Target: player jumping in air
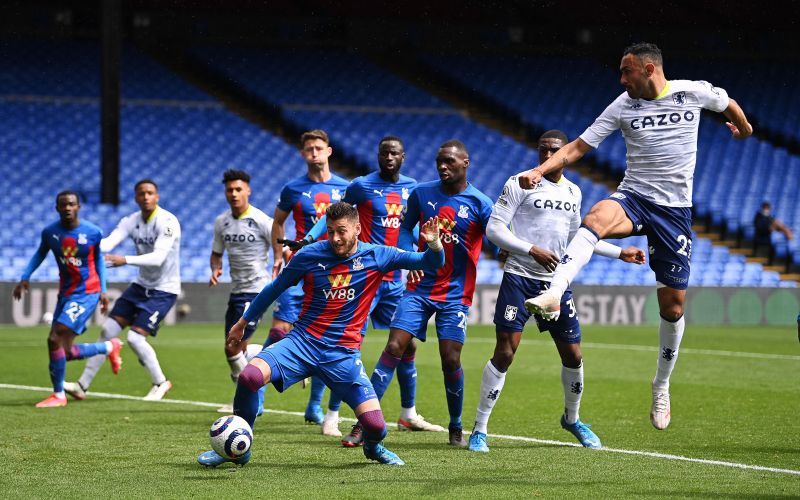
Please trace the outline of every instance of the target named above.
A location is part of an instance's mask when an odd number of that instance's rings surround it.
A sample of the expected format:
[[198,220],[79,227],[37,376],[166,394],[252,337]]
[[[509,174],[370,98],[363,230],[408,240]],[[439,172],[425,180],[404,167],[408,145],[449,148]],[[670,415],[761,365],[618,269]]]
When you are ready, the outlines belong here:
[[[308,245],[297,253],[273,282],[262,291],[229,333],[228,342],[232,344],[239,342],[249,321],[259,316],[288,287],[300,282],[304,292],[303,307],[291,330],[285,338],[267,347],[247,365],[239,376],[234,403],[234,412],[253,426],[258,408],[257,390],[271,382],[279,392],[313,374],[339,394],[354,411],[363,428],[365,457],[385,464],[404,465],[404,461],[381,445],[387,431],[378,399],[361,362],[360,351],[362,332],[373,299],[386,273],[400,269],[425,269],[432,272],[443,265],[445,257],[439,237],[438,219],[430,219],[421,227],[420,234],[429,247],[425,252],[405,252],[396,248],[357,241],[361,230],[357,211],[351,204],[339,202],[327,208],[328,240]],[[217,466],[229,460],[210,450],[198,456],[198,463],[207,466]],[[233,462],[244,465],[251,458],[249,452]]]
[[[467,148],[461,141],[451,140],[442,144],[437,153],[436,164],[440,180],[419,184],[409,197],[407,213],[401,224],[401,248],[410,247],[413,227],[432,217],[438,217],[446,259],[445,265],[435,273],[425,273],[418,282],[412,277],[392,319],[388,342],[372,374],[371,380],[379,398],[383,396],[413,337],[425,342],[428,319],[436,314],[436,327],[449,415],[449,444],[466,448],[467,443],[463,436],[462,423],[464,376],[460,360],[461,350],[466,339],[467,321],[475,287],[476,270],[484,233],[491,214],[492,201],[467,181],[467,169],[470,164]],[[423,248],[424,242],[421,237],[418,248]]]
[[[101,330],[101,340],[109,340],[118,337],[124,328],[130,326],[127,338],[128,343],[150,375],[153,386],[143,398],[147,400],[160,400],[173,387],[162,371],[155,350],[147,341],[147,337],[156,335],[161,322],[177,300],[181,287],[179,253],[180,249],[181,228],[176,217],[158,205],[159,197],[157,184],[148,178],[136,183],[134,188],[135,200],[141,209],[123,218],[109,236],[101,241],[101,249],[105,252],[112,250],[129,236],[135,245],[137,256],[105,255],[106,263],[112,266],[133,265],[139,267],[139,275],[116,301]],[[76,399],[84,399],[90,385],[103,361],[102,355],[88,360],[82,375],[77,382],[65,384],[65,390]]]
[[660,344],[656,374],[652,382],[651,424],[658,429],[666,429],[671,419],[669,379],[677,359],[684,328],[684,302],[690,274],[692,184],[695,165],[699,122],[702,109],[721,112],[730,120],[727,125],[735,139],[744,139],[752,134],[752,128],[740,106],[722,89],[703,81],[667,80],[664,74],[661,50],[653,44],[637,43],[625,49],[620,66],[620,82],[627,90],[614,100],[579,138],[569,143],[544,163],[518,176],[521,188],[532,189],[547,174],[579,159],[617,129],[621,130],[627,146],[627,170],[617,192],[593,206],[563,255],[547,292],[525,302],[530,311],[548,318],[556,318],[560,309],[561,298],[578,272],[589,260],[599,240],[647,234],[651,265],[658,281],[657,296],[662,320],[659,329]]
[[[547,174],[535,190],[526,191],[520,188],[514,175],[507,181],[500,196],[494,206],[486,235],[495,244],[509,253],[495,308],[496,342],[494,355],[484,366],[475,425],[469,441],[469,450],[488,453],[487,434],[488,420],[504,386],[507,371],[519,346],[524,327],[530,316],[524,307],[524,300],[545,290],[568,243],[580,226],[581,189],[566,178],[561,167]],[[552,322],[535,316],[539,331],[549,331],[562,361],[561,377],[564,394],[564,412],[561,417],[561,426],[575,436],[584,447],[601,448],[601,442],[594,432],[579,419],[580,402],[584,389],[580,326],[571,290],[567,289],[559,301],[566,311]],[[544,162],[568,142],[566,135],[558,130],[550,130],[541,136],[538,143],[540,164]],[[644,263],[644,252],[634,247],[625,250],[605,242],[599,242],[594,253],[639,264]]]
[[[228,170],[222,175],[226,199],[230,207],[215,219],[212,249],[210,260],[211,276],[209,282],[210,287],[216,286],[223,272],[223,254],[227,250],[231,277],[232,287],[225,316],[225,335],[240,317],[255,297],[271,280],[271,275],[267,269],[271,244],[271,230],[273,219],[249,203],[251,193],[249,173],[241,170]],[[231,378],[235,384],[239,375],[251,358],[261,351],[261,345],[248,345],[248,341],[256,330],[261,316],[247,324],[244,335],[240,343],[233,345],[225,344],[225,353],[231,372]],[[217,410],[222,413],[231,414],[233,410],[231,405],[226,405]]]
[[[272,231],[272,240],[274,261],[273,268],[273,280],[285,264],[283,244],[290,240],[285,240],[285,223],[291,213],[294,220],[296,233],[294,240],[301,240],[319,219],[323,217],[328,206],[341,200],[343,194],[348,185],[348,181],[330,172],[329,161],[332,151],[327,133],[322,130],[313,130],[304,133],[301,137],[301,154],[307,165],[307,173],[287,183],[281,191],[278,204],[275,210]],[[300,312],[303,302],[302,286],[298,285],[287,290],[278,300],[273,311],[273,323],[268,335],[267,344],[274,343],[281,339],[290,331]],[[322,425],[324,417],[321,404],[325,386],[320,380],[312,378],[311,389],[305,415],[306,422]]]
[[[401,175],[400,171],[405,157],[404,146],[400,137],[386,136],[379,142],[378,151],[379,171],[354,179],[348,187],[342,200],[357,206],[361,226],[360,241],[391,246],[399,246],[400,226],[411,193],[417,184],[414,179]],[[412,339],[405,351],[397,368],[401,399],[401,413],[397,424],[399,430],[426,431],[444,431],[441,426],[428,423],[422,415],[417,414],[415,404],[417,373],[415,360],[416,344]],[[403,294],[402,276],[400,272],[390,272],[385,275],[369,311],[375,329],[387,330],[398,303]],[[321,430],[324,435],[341,436],[338,426],[338,412],[341,400],[333,393]],[[363,438],[360,424],[356,423],[349,434],[342,439],[343,447],[354,447],[362,444]],[[304,245],[316,240],[326,228],[324,216],[300,243]]]
[[118,339],[109,339],[97,343],[73,344],[75,337],[83,333],[99,302],[103,313],[107,310],[105,267],[101,254],[100,243],[102,236],[101,230],[93,224],[79,219],[80,205],[77,192],[63,191],[56,196],[56,209],[59,215],[59,221],[49,225],[42,231],[39,247],[23,273],[21,280],[13,290],[13,297],[18,301],[28,289],[30,277],[43,261],[48,252],[52,251],[59,269],[60,282],[58,298],[48,339],[49,369],[54,391],[52,395],[37,404],[37,408],[45,408],[66,406],[67,402],[64,390],[66,362],[94,356],[99,354],[108,355],[114,374],[118,373],[121,365],[120,350],[122,345]]

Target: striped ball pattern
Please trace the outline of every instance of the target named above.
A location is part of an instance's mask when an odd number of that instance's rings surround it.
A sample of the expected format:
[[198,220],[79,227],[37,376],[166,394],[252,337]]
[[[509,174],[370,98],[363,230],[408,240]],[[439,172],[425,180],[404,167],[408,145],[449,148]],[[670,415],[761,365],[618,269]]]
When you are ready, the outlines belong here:
[[253,440],[251,427],[245,420],[238,416],[231,415],[218,418],[212,425],[209,433],[212,449],[222,456],[231,459],[235,459],[245,454],[250,448]]

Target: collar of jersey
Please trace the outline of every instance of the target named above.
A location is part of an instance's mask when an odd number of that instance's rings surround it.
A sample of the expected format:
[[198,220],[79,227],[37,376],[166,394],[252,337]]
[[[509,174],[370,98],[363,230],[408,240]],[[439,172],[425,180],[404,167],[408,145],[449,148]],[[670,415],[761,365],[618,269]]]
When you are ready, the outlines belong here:
[[234,219],[240,220],[251,214],[252,210],[252,205],[248,205],[248,208],[241,214],[237,217],[234,216]]
[[562,172],[562,175],[560,179],[556,182],[553,182],[548,179],[545,177],[542,178],[546,180],[550,183],[554,185],[562,185],[566,179]]
[[152,221],[153,221],[160,207],[158,206],[156,206],[156,207],[154,210],[145,222],[147,224],[148,224]]
[[656,96],[654,100],[658,100],[666,96],[670,91],[670,83],[667,79],[665,86],[660,93]]

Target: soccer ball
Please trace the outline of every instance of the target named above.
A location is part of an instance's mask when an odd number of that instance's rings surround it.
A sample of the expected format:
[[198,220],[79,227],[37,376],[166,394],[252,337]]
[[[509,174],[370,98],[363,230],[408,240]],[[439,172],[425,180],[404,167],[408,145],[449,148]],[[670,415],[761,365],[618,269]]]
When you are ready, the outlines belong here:
[[42,316],[41,320],[43,324],[51,325],[53,321],[54,317],[52,312],[45,312]]
[[212,425],[209,432],[212,449],[223,457],[230,459],[236,459],[243,455],[250,449],[253,439],[251,426],[244,419],[238,416],[231,415],[218,418]]

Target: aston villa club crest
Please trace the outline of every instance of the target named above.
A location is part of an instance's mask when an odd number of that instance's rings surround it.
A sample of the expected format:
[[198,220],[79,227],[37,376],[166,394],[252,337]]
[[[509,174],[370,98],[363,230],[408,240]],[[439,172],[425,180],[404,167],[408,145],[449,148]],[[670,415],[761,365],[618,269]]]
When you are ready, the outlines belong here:
[[684,105],[686,102],[686,95],[684,91],[680,91],[672,94],[673,100],[677,105]]
[[513,321],[516,318],[518,310],[518,307],[510,305],[507,305],[504,314],[504,318],[509,321]]
[[361,260],[361,257],[355,257],[353,261],[352,266],[352,270],[355,271],[359,271],[364,269],[364,265]]

